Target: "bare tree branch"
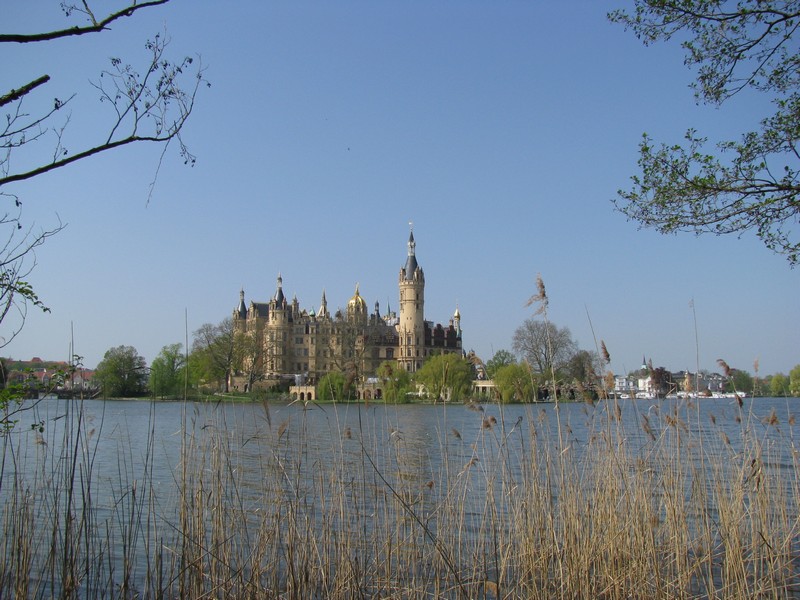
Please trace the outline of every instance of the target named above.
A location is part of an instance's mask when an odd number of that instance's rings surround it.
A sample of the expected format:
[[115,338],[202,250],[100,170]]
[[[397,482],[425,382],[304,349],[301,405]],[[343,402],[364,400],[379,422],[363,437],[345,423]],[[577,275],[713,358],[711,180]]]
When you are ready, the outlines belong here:
[[29,34],[0,34],[0,43],[25,43],[49,41],[61,38],[100,32],[104,30],[113,22],[124,17],[129,17],[141,9],[165,4],[171,0],[152,0],[140,3],[134,3],[108,16],[100,21],[95,21],[85,2],[85,12],[91,16],[92,24],[88,26],[70,28],[48,32]]
[[50,80],[50,75],[44,75],[17,89],[12,89],[9,93],[4,96],[0,97],[0,107],[5,106],[5,105],[18,100],[37,87],[46,83]]

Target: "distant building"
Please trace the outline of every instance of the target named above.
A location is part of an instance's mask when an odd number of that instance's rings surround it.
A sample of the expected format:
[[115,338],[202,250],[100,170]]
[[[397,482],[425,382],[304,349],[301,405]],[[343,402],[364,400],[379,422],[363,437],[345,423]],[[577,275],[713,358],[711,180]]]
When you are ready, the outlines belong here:
[[232,315],[238,354],[244,356],[240,369],[232,376],[231,388],[246,391],[264,381],[292,378],[295,385],[314,385],[326,374],[336,371],[362,383],[375,374],[380,364],[385,361],[395,361],[408,372],[416,372],[427,357],[437,353],[462,353],[461,315],[458,308],[446,326],[426,320],[424,312],[425,277],[416,257],[416,245],[412,231],[409,236],[406,261],[399,273],[399,314],[394,313],[388,308],[382,316],[378,301],[370,314],[357,284],[353,297],[348,301],[345,312],[330,313],[324,289],[319,309],[302,310],[296,296],[289,302],[283,290],[282,276],[278,275],[276,291],[270,301],[245,303],[244,291],[240,291],[240,300]]

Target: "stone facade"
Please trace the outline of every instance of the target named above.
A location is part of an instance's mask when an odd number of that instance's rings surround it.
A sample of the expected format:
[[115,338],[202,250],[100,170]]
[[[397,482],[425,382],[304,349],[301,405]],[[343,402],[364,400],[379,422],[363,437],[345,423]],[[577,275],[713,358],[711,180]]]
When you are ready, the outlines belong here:
[[357,286],[344,312],[330,313],[324,290],[319,309],[302,310],[296,297],[290,301],[284,296],[282,277],[278,275],[276,292],[268,302],[251,302],[246,305],[244,291],[240,292],[240,300],[232,315],[238,355],[242,356],[241,369],[232,376],[232,388],[242,390],[273,383],[277,380],[293,379],[297,385],[314,385],[327,373],[337,371],[361,384],[374,375],[383,361],[395,361],[410,373],[418,370],[427,357],[440,352],[462,353],[461,317],[457,308],[447,327],[424,319],[425,274],[416,259],[414,235],[410,232],[407,259],[399,274],[400,314],[388,310],[383,316],[377,301],[371,314]]

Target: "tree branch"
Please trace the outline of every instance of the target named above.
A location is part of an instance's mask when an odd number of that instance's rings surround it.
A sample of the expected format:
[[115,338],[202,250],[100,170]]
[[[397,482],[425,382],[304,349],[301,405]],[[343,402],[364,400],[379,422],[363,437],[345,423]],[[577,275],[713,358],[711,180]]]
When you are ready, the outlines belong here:
[[110,15],[104,19],[89,26],[79,27],[78,26],[66,29],[49,32],[30,34],[0,34],[0,43],[26,43],[48,41],[61,38],[100,32],[107,28],[108,25],[121,18],[131,16],[140,9],[165,4],[171,0],[150,0],[139,4],[133,4]]
[[0,107],[18,100],[37,87],[46,83],[50,80],[50,75],[44,75],[18,89],[12,89],[9,93],[4,96],[0,97]]
[[167,142],[172,136],[157,137],[155,136],[130,136],[126,138],[102,144],[51,163],[47,164],[24,173],[19,173],[0,178],[0,187],[12,182],[23,181],[65,166],[77,161],[111,149],[124,146],[132,143],[141,141],[162,142]]

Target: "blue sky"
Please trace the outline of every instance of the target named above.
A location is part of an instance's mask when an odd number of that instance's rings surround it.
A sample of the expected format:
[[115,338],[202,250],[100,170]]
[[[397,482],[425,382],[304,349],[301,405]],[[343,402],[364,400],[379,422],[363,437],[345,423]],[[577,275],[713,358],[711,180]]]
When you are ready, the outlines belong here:
[[[766,103],[761,98],[740,96],[720,110],[697,105],[689,88],[692,78],[677,43],[647,47],[605,17],[609,10],[630,5],[627,1],[506,2],[307,2],[175,0],[165,7],[142,12],[104,34],[37,47],[4,47],[5,87],[14,87],[46,72],[53,78],[37,100],[47,103],[76,91],[66,146],[100,136],[109,117],[91,85],[112,55],[144,64],[144,40],[167,27],[172,55],[199,54],[212,87],[202,90],[184,138],[198,158],[195,168],[186,167],[175,151],[165,157],[152,199],[146,201],[161,150],[145,146],[121,150],[10,188],[24,201],[24,220],[47,228],[59,216],[69,226],[37,251],[37,266],[29,278],[52,313],[30,312],[23,332],[0,352],[14,358],[67,359],[73,330],[75,350],[93,368],[110,346],[133,345],[150,362],[164,345],[183,341],[186,333],[229,316],[243,287],[247,300],[269,300],[281,272],[285,291],[305,308],[317,308],[324,288],[330,307],[344,306],[358,284],[368,304],[398,305],[397,275],[405,259],[409,225],[413,221],[419,262],[426,274],[426,319],[446,323],[459,306],[465,345],[487,361],[497,350],[510,348],[514,330],[534,312],[524,306],[540,273],[548,289],[550,321],[568,327],[583,349],[605,340],[617,373],[638,368],[643,355],[670,369],[695,369],[694,299],[700,368],[717,370],[716,358],[751,372],[757,358],[761,374],[787,372],[800,361],[800,280],[784,259],[772,254],[751,234],[726,237],[663,236],[626,221],[610,202],[636,172],[637,144],[645,131],[659,141],[678,142],[691,126],[713,139],[732,137],[757,123]],[[55,1],[16,0],[4,8],[5,31],[33,31],[66,25]]]

